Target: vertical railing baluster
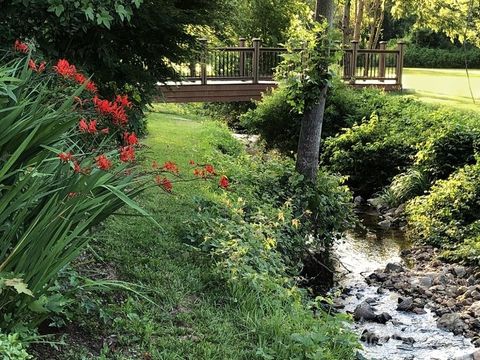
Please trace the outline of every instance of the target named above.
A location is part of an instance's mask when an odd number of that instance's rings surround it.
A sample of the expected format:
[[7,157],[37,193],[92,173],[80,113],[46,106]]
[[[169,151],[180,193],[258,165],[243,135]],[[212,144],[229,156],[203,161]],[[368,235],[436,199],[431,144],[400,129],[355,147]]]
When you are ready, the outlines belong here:
[[357,61],[358,51],[359,42],[355,40],[353,40],[351,41],[352,45],[352,62],[351,67],[352,65],[351,72],[352,76],[350,80],[351,83],[355,83],[356,82],[355,78],[356,78],[357,65]]
[[254,50],[253,57],[253,81],[254,85],[259,83],[260,59],[260,50],[261,40],[258,38],[254,38],[253,41],[253,46]]
[[202,85],[206,85],[207,83],[207,64],[208,50],[208,46],[207,39],[200,39],[202,49],[201,52],[201,81]]

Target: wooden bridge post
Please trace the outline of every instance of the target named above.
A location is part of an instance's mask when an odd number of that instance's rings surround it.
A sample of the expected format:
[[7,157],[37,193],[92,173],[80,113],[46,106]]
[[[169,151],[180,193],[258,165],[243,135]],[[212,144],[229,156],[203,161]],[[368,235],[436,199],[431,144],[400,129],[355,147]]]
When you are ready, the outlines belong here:
[[355,40],[351,40],[352,46],[352,52],[351,67],[350,74],[351,78],[350,79],[350,83],[355,84],[356,80],[356,75],[357,65],[358,55],[359,41]]
[[[239,75],[240,77],[244,77],[245,75],[245,52],[241,50],[239,52]],[[244,48],[246,45],[246,39],[244,38],[240,38],[239,41],[239,46],[240,48]]]
[[397,83],[401,90],[403,87],[403,80],[402,82],[403,76],[404,59],[405,53],[405,42],[402,40],[397,43],[398,50],[397,67]]
[[[385,78],[386,74],[386,61],[385,54],[384,52],[380,52],[379,59],[379,77],[382,78]],[[386,50],[386,46],[387,42],[385,41],[380,41],[379,46],[380,50],[382,51]],[[381,82],[384,82],[384,80],[382,79]]]
[[254,54],[253,55],[253,84],[257,84],[259,83],[260,69],[260,52],[261,40],[258,38],[254,38],[253,41]]
[[201,79],[201,84],[206,86],[207,82],[207,64],[208,50],[208,46],[207,39],[203,38],[199,40],[201,43],[202,48],[201,53],[201,71],[200,75]]

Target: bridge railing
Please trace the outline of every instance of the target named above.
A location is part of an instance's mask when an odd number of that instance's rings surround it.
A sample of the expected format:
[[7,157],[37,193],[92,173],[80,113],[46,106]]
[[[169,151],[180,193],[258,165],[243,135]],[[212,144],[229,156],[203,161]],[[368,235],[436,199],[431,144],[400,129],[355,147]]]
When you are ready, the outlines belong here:
[[380,42],[380,49],[360,49],[358,41],[352,41],[352,47],[344,50],[343,63],[343,76],[344,80],[354,85],[361,85],[379,83],[377,84],[387,83],[392,86],[402,88],[402,82],[404,62],[405,42],[399,42],[395,50],[386,50],[386,42]]
[[[246,46],[246,40],[241,38],[238,47],[209,47],[206,39],[202,39],[202,50],[191,64],[185,64],[177,68],[182,77],[187,80],[205,85],[214,82],[238,81],[253,84],[273,81],[276,69],[283,59],[282,55],[286,53],[287,49],[279,47],[262,47],[260,39],[253,39],[252,46]],[[343,79],[350,84],[362,86],[371,85],[396,88],[402,88],[403,63],[405,48],[404,42],[399,42],[397,48],[392,50],[386,50],[386,42],[380,42],[380,49],[360,49],[358,41],[352,41],[352,47],[344,49],[342,58],[343,72]]]
[[195,61],[190,64],[182,66],[178,69],[181,75],[188,81],[199,81],[203,84],[207,84],[210,81],[243,81],[257,84],[262,81],[273,81],[275,70],[282,60],[282,54],[287,52],[286,48],[262,47],[260,39],[253,39],[252,46],[246,46],[246,40],[241,38],[238,47],[218,47],[210,48],[206,40],[202,39],[202,50]]

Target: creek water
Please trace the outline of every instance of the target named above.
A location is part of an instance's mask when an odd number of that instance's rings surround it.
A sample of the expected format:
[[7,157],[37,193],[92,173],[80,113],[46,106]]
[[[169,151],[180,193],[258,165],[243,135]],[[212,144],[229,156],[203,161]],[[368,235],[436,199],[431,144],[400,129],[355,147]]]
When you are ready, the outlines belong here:
[[[392,316],[392,320],[385,324],[381,324],[369,322],[352,324],[353,328],[359,335],[365,330],[375,333],[380,339],[378,344],[363,343],[363,349],[359,352],[367,359],[386,359],[390,360],[417,359],[422,360],[435,359],[442,360],[459,359],[474,352],[475,348],[467,338],[439,329],[436,325],[436,316],[426,307],[426,313],[421,315],[397,311],[398,300],[399,294],[386,290],[382,293],[377,293],[378,287],[368,285],[364,278],[377,269],[384,269],[387,263],[402,263],[401,250],[411,246],[406,240],[402,232],[394,230],[385,231],[378,227],[378,216],[375,211],[363,209],[360,215],[364,226],[345,234],[344,238],[336,244],[333,254],[336,273],[334,292],[343,289],[342,295],[336,298],[336,303],[343,308],[343,312],[353,313],[356,307],[368,298],[372,303],[376,313],[386,312]],[[405,343],[401,340],[384,339],[389,336],[400,336],[404,338],[413,338],[415,342],[411,344]]]

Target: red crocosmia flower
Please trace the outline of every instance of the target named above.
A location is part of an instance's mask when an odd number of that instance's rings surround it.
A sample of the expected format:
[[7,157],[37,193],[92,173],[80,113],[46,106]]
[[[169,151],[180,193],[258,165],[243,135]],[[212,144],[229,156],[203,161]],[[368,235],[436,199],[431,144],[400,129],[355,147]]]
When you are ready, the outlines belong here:
[[82,132],[88,132],[89,130],[89,126],[86,121],[85,119],[81,119],[79,122],[79,130]]
[[17,39],[15,42],[14,47],[15,51],[23,53],[28,53],[29,49],[28,45],[24,43]]
[[157,161],[153,161],[152,164],[152,169],[153,169],[155,170],[159,168],[160,166]]
[[172,173],[177,174],[179,173],[179,170],[176,164],[170,161],[168,161],[163,165],[163,169]]
[[208,174],[214,175],[215,174],[215,170],[213,166],[209,164],[208,164],[204,166],[205,170]]
[[67,60],[61,58],[53,68],[58,74],[64,77],[73,77],[77,74],[75,66],[70,64]]
[[74,80],[79,84],[84,84],[86,80],[86,78],[83,74],[79,73],[75,73],[74,76]]
[[46,68],[46,63],[44,60],[43,63],[42,61],[38,67],[37,72],[40,73],[44,72]]
[[129,145],[134,145],[138,144],[138,138],[137,138],[135,133],[134,132],[130,133],[126,132],[124,134],[124,142]]
[[117,104],[122,105],[120,106],[130,108],[132,107],[132,103],[129,100],[127,95],[117,95],[116,100],[115,100]]
[[37,70],[37,66],[34,60],[32,59],[30,59],[28,63],[28,65],[31,70],[36,72]]
[[82,171],[80,164],[79,165],[78,161],[74,160],[74,164],[73,162],[74,168],[74,172],[77,173],[81,173]]
[[164,177],[161,177],[159,174],[157,177],[156,175],[155,181],[157,184],[157,185],[161,186],[164,190],[168,192],[172,192],[173,188],[173,186],[170,180]]
[[110,129],[109,128],[105,128],[101,130],[102,133],[106,135],[108,135],[110,133]]
[[87,86],[86,84],[86,89],[92,93],[97,93],[98,91],[98,89],[96,85],[93,81],[88,81]]
[[219,185],[221,188],[226,189],[228,188],[230,184],[228,178],[224,175],[220,178]]
[[58,154],[58,156],[59,157],[61,161],[66,162],[71,161],[73,159],[73,155],[70,153],[62,153]]
[[194,169],[194,176],[199,177],[204,177],[205,175],[205,171],[203,170],[198,169]]
[[127,146],[120,149],[120,160],[123,162],[131,162],[135,160],[135,151],[133,146]]
[[190,165],[195,166],[195,164],[196,164],[194,160],[190,160],[189,163]]
[[97,112],[105,116],[111,117],[115,125],[123,126],[128,123],[128,118],[125,111],[123,107],[114,102],[111,102],[107,100],[101,100],[96,95],[93,99],[93,102],[96,107]]
[[79,195],[78,194],[77,192],[69,192],[68,195],[69,198],[73,198]]
[[96,129],[97,124],[97,120],[91,120],[88,125],[88,133],[93,134],[97,132],[97,127]]
[[99,155],[96,159],[96,163],[99,169],[104,170],[106,170],[105,171],[110,169],[112,165],[111,161],[104,155],[102,154],[103,155]]

